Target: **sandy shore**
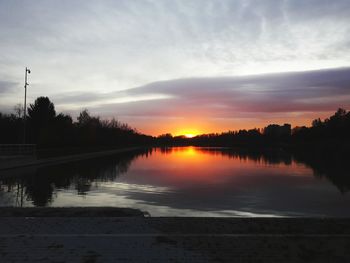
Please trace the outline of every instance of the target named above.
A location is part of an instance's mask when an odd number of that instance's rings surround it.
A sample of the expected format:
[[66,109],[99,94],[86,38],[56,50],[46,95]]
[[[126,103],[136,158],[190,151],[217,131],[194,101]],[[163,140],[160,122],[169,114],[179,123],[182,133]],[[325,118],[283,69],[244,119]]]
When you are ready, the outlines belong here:
[[163,218],[142,217],[141,211],[113,209],[108,208],[78,209],[75,213],[64,209],[46,212],[42,209],[33,218],[34,212],[28,210],[20,214],[7,208],[7,212],[0,208],[0,255],[3,262],[157,262],[350,262],[350,219],[284,218]]

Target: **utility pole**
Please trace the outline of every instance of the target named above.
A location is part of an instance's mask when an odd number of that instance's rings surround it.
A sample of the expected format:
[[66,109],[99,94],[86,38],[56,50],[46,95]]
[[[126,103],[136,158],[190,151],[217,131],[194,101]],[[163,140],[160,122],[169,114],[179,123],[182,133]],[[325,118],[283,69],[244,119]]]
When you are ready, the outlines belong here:
[[27,143],[26,142],[26,100],[27,86],[29,85],[27,81],[27,74],[30,74],[31,73],[30,68],[29,70],[26,66],[25,71],[25,82],[24,87],[25,91],[24,102],[24,113],[23,118],[24,122],[23,137],[23,144]]

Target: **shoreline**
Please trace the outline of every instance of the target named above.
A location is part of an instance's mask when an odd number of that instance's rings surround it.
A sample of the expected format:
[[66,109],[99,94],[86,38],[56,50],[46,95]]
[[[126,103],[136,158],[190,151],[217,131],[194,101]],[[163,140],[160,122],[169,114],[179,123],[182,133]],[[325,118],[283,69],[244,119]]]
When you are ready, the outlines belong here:
[[142,211],[138,209],[131,208],[113,207],[0,207],[0,218],[9,217],[47,217],[105,217],[144,217],[147,213]]
[[24,222],[28,218],[44,220],[67,219],[77,220],[80,218],[87,218],[90,220],[101,220],[111,218],[111,219],[120,217],[125,218],[134,218],[146,223],[156,223],[165,233],[221,233],[252,234],[271,233],[295,234],[350,235],[350,218],[326,217],[188,217],[167,216],[165,217],[152,217],[148,212],[133,208],[113,207],[13,207],[0,207],[0,221],[15,218]]
[[0,171],[4,171],[14,169],[33,166],[46,166],[78,161],[106,156],[126,152],[132,151],[144,148],[146,147],[127,147],[129,148],[114,149],[116,150],[101,151],[93,152],[64,156],[47,158],[43,159],[33,159],[29,158],[25,159],[18,159],[14,158],[10,159],[14,162],[4,163],[0,163]]

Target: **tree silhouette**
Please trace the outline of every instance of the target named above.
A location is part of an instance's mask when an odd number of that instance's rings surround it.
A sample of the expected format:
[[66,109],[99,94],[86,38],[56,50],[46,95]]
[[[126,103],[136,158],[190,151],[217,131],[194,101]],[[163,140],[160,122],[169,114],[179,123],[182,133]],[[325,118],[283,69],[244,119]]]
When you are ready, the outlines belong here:
[[55,120],[59,127],[60,126],[71,126],[73,123],[72,117],[70,115],[66,115],[66,114],[61,113],[56,116]]
[[82,110],[77,118],[78,122],[78,126],[83,127],[92,127],[94,128],[102,126],[101,125],[101,121],[99,116],[95,117],[91,116],[87,109]]
[[53,123],[55,119],[56,113],[54,105],[49,99],[48,97],[38,97],[32,105],[31,103],[29,108],[28,106],[28,116],[30,132],[31,132],[30,140],[32,143],[45,144],[50,140],[51,134],[50,127]]
[[[314,120],[311,127],[296,127],[291,130],[290,124],[280,125],[270,125],[261,130],[255,129],[224,132],[198,135],[192,138],[187,138],[183,136],[173,136],[169,134],[163,134],[156,138],[141,134],[126,124],[115,119],[104,120],[97,116],[92,116],[86,108],[80,113],[75,123],[71,116],[60,113],[56,115],[54,104],[46,97],[38,97],[28,109],[28,125],[30,132],[27,136],[29,142],[38,144],[38,148],[88,147],[95,149],[122,147],[134,145],[185,146],[183,145],[204,146],[247,147],[254,149],[263,148],[282,148],[288,150],[296,149],[332,152],[339,152],[350,156],[350,112],[340,108],[331,116],[323,121],[319,118]],[[0,130],[2,134],[0,138],[0,143],[21,143],[23,125],[23,121],[20,117],[20,107],[17,107],[17,114],[0,114]]]
[[56,115],[54,104],[50,101],[48,97],[38,97],[32,105],[31,103],[28,109],[28,116],[32,124],[36,126],[41,127],[53,121]]

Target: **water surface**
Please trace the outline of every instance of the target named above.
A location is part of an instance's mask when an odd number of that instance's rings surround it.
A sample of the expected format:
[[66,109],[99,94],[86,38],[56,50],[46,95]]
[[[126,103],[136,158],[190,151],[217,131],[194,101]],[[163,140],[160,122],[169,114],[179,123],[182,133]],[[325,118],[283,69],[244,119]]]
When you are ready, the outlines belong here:
[[148,212],[153,216],[317,216],[350,216],[350,201],[348,177],[344,178],[344,167],[330,164],[326,165],[322,159],[318,161],[312,158],[299,158],[283,152],[271,151],[262,153],[214,148],[181,147],[177,148],[159,148],[139,150],[103,158],[48,167],[20,169],[9,172],[0,172],[0,206],[108,206],[137,208]]

